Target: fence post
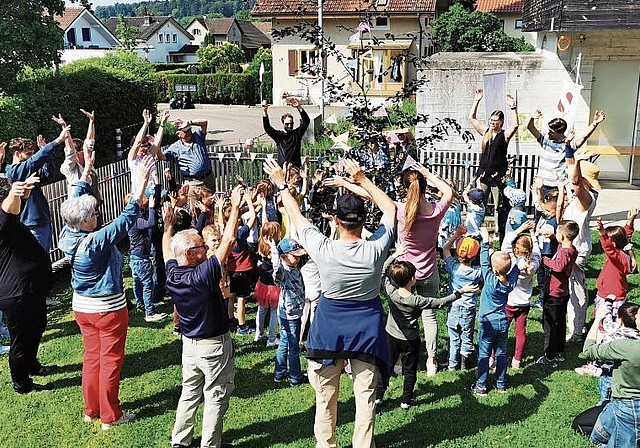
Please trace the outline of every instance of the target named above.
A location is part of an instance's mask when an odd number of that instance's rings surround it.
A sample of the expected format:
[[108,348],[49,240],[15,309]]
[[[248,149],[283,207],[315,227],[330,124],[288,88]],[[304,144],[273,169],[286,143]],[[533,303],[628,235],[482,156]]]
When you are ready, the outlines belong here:
[[117,156],[118,158],[122,158],[123,154],[122,147],[122,132],[120,128],[116,128],[115,133],[116,142]]

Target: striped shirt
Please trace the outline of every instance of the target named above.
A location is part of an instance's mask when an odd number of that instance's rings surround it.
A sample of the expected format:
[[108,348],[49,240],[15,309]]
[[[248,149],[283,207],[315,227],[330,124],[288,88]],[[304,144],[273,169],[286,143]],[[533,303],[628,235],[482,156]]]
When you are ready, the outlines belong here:
[[[567,179],[566,167],[567,169],[565,149],[566,145],[564,140],[559,142],[550,140],[547,136],[541,136],[538,143],[542,146],[539,158],[539,164],[538,175],[543,181],[543,185],[550,186],[557,186],[559,181]],[[575,151],[575,144],[574,142],[570,143]]]
[[124,292],[111,295],[99,297],[88,297],[80,295],[74,291],[72,298],[72,307],[73,311],[91,314],[96,313],[103,313],[117,311],[127,306]]

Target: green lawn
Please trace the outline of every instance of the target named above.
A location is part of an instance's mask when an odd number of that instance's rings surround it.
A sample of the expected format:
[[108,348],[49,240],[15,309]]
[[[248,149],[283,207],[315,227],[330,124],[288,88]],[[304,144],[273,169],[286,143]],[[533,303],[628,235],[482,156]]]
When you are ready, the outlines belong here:
[[[126,410],[135,412],[139,418],[137,422],[102,432],[98,424],[82,423],[83,402],[80,388],[82,345],[78,329],[69,310],[70,294],[68,273],[60,273],[52,295],[66,305],[51,314],[40,352],[40,360],[46,364],[58,364],[63,368],[60,373],[40,380],[56,389],[22,396],[12,391],[6,355],[0,362],[0,447],[168,447],[180,388],[180,340],[171,334],[172,324],[146,324],[140,314],[132,314],[128,338],[120,397]],[[475,397],[462,388],[474,380],[474,372],[440,372],[435,378],[427,378],[424,370],[419,371],[415,406],[408,411],[400,410],[401,378],[392,379],[384,410],[376,420],[376,442],[379,447],[467,446],[528,446],[590,446],[587,439],[574,433],[569,427],[574,416],[597,402],[596,378],[575,375],[573,368],[584,363],[577,357],[581,347],[569,344],[566,361],[558,370],[531,364],[542,352],[543,337],[539,311],[533,310],[529,316],[527,355],[523,369],[517,372],[508,371],[508,393],[490,392],[488,397]],[[295,388],[274,386],[272,372],[275,351],[255,343],[251,337],[235,337],[237,349],[237,387],[225,418],[225,440],[244,447],[313,447],[314,392],[308,384]],[[337,430],[338,446],[349,446],[353,426],[354,404],[349,377],[343,375]],[[599,246],[595,244],[588,271],[590,292],[594,295],[595,280],[604,259]],[[446,365],[446,344],[445,311],[439,313],[440,326],[439,353],[440,366]],[[639,302],[638,286],[640,275],[630,277],[630,298]],[[255,305],[251,305],[251,316],[255,315]],[[509,354],[514,350],[510,340]],[[168,303],[162,311],[170,311]]]

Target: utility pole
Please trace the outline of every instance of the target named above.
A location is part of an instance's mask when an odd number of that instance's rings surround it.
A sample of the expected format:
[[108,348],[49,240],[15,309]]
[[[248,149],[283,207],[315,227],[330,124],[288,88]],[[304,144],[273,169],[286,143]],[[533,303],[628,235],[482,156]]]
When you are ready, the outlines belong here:
[[324,57],[323,50],[324,46],[323,41],[323,4],[324,0],[318,0],[317,5],[318,13],[317,11],[318,17],[317,19],[318,27],[319,57],[318,72],[320,79],[320,86],[321,90],[320,101],[320,113],[322,122],[324,122],[324,102],[325,84],[324,61]]

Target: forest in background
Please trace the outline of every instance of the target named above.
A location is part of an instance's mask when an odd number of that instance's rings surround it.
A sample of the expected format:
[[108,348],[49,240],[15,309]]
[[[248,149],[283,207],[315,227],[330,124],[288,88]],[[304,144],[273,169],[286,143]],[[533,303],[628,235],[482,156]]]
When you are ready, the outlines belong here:
[[159,0],[157,1],[147,1],[127,4],[119,3],[109,6],[99,6],[95,8],[95,13],[97,17],[103,20],[121,15],[126,17],[150,15],[165,16],[171,16],[177,19],[182,23],[184,19],[190,20],[195,17],[201,17],[205,15],[209,17],[233,17],[242,14],[244,20],[255,4],[255,0]]

